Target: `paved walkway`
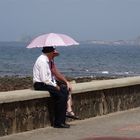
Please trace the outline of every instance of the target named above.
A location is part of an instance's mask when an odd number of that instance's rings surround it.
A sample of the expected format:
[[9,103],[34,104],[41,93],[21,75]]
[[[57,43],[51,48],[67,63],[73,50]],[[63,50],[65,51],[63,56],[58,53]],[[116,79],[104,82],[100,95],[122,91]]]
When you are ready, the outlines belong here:
[[[71,126],[71,128],[69,129],[60,129],[49,127],[22,133],[6,136],[0,138],[0,140],[80,140],[97,137],[104,137],[108,136],[115,137],[136,137],[140,139],[140,108],[135,108],[137,109],[134,109],[126,111],[114,113],[107,115],[96,117],[84,120],[70,122]],[[120,140],[125,140],[124,138]]]

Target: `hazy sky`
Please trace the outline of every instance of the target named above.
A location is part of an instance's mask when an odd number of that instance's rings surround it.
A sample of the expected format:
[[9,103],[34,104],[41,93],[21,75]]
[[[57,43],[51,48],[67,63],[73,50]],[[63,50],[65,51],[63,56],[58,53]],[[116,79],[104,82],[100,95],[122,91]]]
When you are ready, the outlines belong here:
[[106,40],[133,39],[140,35],[140,0],[0,0],[0,41],[7,41],[18,40],[25,36],[37,36],[41,34],[53,32],[58,33],[63,33],[69,35],[77,40],[85,40],[89,39]]

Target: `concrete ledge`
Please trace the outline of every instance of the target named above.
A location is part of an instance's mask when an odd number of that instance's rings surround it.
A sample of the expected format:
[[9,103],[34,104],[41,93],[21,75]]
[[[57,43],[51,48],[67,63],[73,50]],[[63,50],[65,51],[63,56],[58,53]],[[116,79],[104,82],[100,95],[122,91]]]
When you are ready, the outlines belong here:
[[120,87],[124,87],[133,85],[137,85],[140,84],[140,76],[135,76],[137,77],[130,77],[117,79],[103,80],[99,80],[91,82],[80,83],[73,85],[73,93],[78,93],[90,91],[100,90],[113,88]]
[[[140,76],[136,76],[138,77],[130,77],[118,79],[104,80],[100,80],[89,82],[82,83],[72,84],[73,90],[72,94],[87,92],[92,91],[107,89],[119,87],[124,87],[133,85],[137,85],[140,84]],[[4,92],[0,92],[0,103],[7,103],[19,101],[23,101],[28,100],[41,98],[50,97],[49,93],[45,91],[36,91],[32,89],[27,89],[25,90],[19,90]]]
[[0,92],[0,104],[3,103],[17,102],[22,101],[28,100],[41,98],[50,97],[49,92],[45,91],[36,91],[32,89],[26,89],[24,90],[19,90],[4,92]]

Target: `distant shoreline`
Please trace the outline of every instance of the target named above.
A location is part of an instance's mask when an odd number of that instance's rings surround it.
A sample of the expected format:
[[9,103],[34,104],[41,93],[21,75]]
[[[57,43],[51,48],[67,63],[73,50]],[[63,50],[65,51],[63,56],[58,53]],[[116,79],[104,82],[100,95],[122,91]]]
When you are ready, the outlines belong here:
[[[122,40],[91,40],[93,39],[89,40],[85,40],[79,41],[80,43],[80,45],[90,44],[93,45],[97,45],[101,46],[99,45],[115,46],[140,46],[140,36],[137,37],[133,39],[127,40],[120,39]],[[30,37],[29,39],[25,40],[27,41],[20,40],[22,41],[0,41],[0,46],[2,46],[6,44],[6,46],[11,46],[11,45],[15,46],[13,45],[18,44],[25,47],[26,45],[27,47],[27,43],[28,45],[31,39]]]

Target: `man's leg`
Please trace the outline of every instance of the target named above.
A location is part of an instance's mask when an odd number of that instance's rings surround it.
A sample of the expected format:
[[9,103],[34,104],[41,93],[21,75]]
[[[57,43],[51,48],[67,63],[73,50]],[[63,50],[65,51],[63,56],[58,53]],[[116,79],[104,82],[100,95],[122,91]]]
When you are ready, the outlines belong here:
[[62,116],[62,120],[65,125],[66,117],[66,113],[67,107],[67,103],[69,92],[67,89],[66,85],[61,85],[60,88],[60,90],[63,95],[65,99],[65,104],[64,102],[65,105]]
[[58,90],[54,87],[49,85],[45,85],[44,83],[35,83],[34,86],[36,90],[45,90],[50,92],[50,94],[54,101],[55,111],[55,118],[54,125],[58,125],[58,126],[62,124],[65,124],[66,113],[67,103],[68,92],[66,92],[64,87],[60,87],[60,91]]

